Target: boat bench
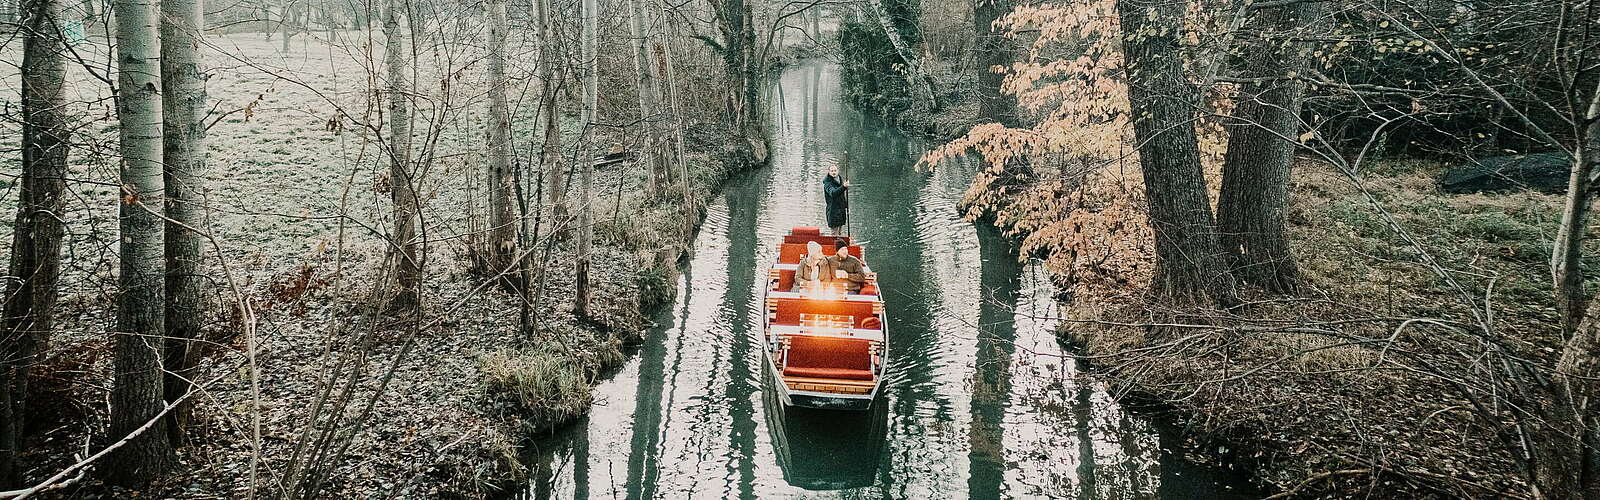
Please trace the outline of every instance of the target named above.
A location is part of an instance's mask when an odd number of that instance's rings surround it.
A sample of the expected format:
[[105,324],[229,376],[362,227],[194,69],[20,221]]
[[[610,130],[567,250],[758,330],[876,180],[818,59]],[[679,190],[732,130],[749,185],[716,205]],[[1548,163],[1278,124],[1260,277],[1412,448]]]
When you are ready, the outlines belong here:
[[[795,265],[786,265],[780,264],[769,271],[769,279],[776,280],[776,285],[772,290],[779,291],[792,291],[795,282],[796,272]],[[858,295],[878,295],[878,288],[876,284],[876,273],[868,272],[866,274],[867,282],[863,284],[862,288]]]
[[783,375],[788,376],[852,380],[874,380],[872,349],[862,349],[860,344],[869,341],[861,339],[796,335],[785,337],[784,342],[786,346],[784,360]]
[[[778,260],[779,263],[790,264],[798,264],[807,251],[807,245],[804,243],[785,243],[781,245]],[[862,247],[858,245],[852,245],[847,247],[848,253],[865,261]],[[833,255],[836,251],[832,241],[822,244],[822,250],[825,255]]]
[[877,316],[883,312],[882,302],[851,300],[819,300],[795,298],[768,298],[769,323],[777,325],[800,325],[801,314],[839,315],[852,316],[857,328],[881,329],[883,325],[872,325],[878,322]]

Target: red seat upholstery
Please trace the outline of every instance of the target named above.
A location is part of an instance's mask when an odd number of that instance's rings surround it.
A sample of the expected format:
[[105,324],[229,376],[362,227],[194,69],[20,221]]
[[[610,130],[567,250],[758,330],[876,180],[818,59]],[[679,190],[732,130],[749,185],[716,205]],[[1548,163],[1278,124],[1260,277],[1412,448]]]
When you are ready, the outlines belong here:
[[796,376],[858,380],[869,380],[873,379],[871,344],[864,340],[845,338],[821,337],[798,335],[789,337],[789,346],[786,356],[784,374]]
[[871,283],[863,284],[861,291],[859,293],[862,295],[878,295],[878,290],[877,286]]
[[[778,263],[798,264],[807,251],[805,242],[799,243],[785,243],[781,244],[778,259]],[[850,254],[862,259],[863,251],[862,247],[853,245],[848,248]],[[825,255],[832,255],[835,251],[831,240],[827,243],[821,245]]]
[[784,368],[784,375],[789,376],[823,378],[854,380],[873,380],[873,373],[869,370],[846,369],[836,368],[824,368],[792,367]]
[[776,302],[776,315],[773,324],[798,325],[801,314],[847,315],[852,316],[859,322],[861,318],[873,316],[873,303],[869,302],[833,300],[822,300],[779,298]]
[[851,238],[847,236],[812,234],[791,234],[784,237],[783,243],[788,244],[799,244],[803,245],[809,242],[816,242],[825,246],[831,246],[839,239],[845,239],[848,244],[852,244]]
[[777,291],[791,291],[794,284],[796,272],[795,270],[778,270],[779,277],[778,284],[776,288]]

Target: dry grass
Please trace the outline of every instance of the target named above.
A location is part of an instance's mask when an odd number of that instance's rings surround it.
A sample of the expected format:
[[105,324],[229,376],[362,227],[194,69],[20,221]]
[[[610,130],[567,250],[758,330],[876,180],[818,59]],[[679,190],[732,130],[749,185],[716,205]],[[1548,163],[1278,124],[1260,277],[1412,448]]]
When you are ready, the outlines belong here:
[[[1168,405],[1190,424],[1196,441],[1226,444],[1230,460],[1254,465],[1262,482],[1288,488],[1328,470],[1371,469],[1374,473],[1328,478],[1310,486],[1310,495],[1473,497],[1527,494],[1509,451],[1496,437],[1497,425],[1474,416],[1451,384],[1376,361],[1392,361],[1403,351],[1423,359],[1467,365],[1450,349],[1477,342],[1459,331],[1416,323],[1387,343],[1403,317],[1465,321],[1470,317],[1464,301],[1395,233],[1348,180],[1325,166],[1306,164],[1297,167],[1290,216],[1292,239],[1306,283],[1301,297],[1289,300],[1261,296],[1231,317],[1202,312],[1157,312],[1140,300],[1080,301],[1071,305],[1072,325],[1064,334],[1081,343],[1113,383]],[[1449,196],[1438,193],[1433,183],[1443,166],[1426,162],[1384,162],[1362,182],[1380,203],[1477,300],[1492,292],[1498,332],[1519,355],[1549,363],[1560,339],[1547,273],[1551,234],[1559,214],[1561,197],[1531,193]],[[1218,324],[1216,329],[1180,329],[1115,326],[1173,321]],[[1457,375],[1470,379],[1475,373],[1462,369]],[[1136,351],[1154,345],[1165,346],[1155,351]]]

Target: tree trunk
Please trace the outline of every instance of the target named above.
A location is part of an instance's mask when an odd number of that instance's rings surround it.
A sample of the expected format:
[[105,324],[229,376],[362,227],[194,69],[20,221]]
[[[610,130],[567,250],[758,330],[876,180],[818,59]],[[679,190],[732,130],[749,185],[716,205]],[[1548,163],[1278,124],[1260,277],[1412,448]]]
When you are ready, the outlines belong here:
[[1152,290],[1157,298],[1197,302],[1209,299],[1226,305],[1236,298],[1234,283],[1221,264],[1215,226],[1206,191],[1194,125],[1199,99],[1198,91],[1185,79],[1181,34],[1187,2],[1163,0],[1117,0],[1116,5],[1122,27],[1131,113],[1134,121],[1136,143],[1144,145],[1139,152],[1149,211],[1149,221],[1156,238],[1156,270]]
[[979,120],[999,123],[1008,127],[1018,127],[1015,96],[1003,91],[1004,74],[995,70],[1008,65],[1014,61],[1010,41],[1005,38],[1003,30],[995,27],[994,23],[1011,12],[1012,6],[1010,0],[977,0],[974,5],[975,52],[981,66],[978,78],[978,86],[980,105]]
[[102,471],[108,483],[132,487],[142,486],[171,470],[177,464],[164,419],[157,418],[165,405],[161,364],[164,329],[164,287],[163,222],[159,214],[164,205],[163,154],[163,115],[161,105],[161,44],[158,31],[159,7],[154,0],[128,0],[115,4],[118,72],[118,113],[121,155],[120,238],[120,296],[118,304],[109,439],[119,440],[154,420],[152,426],[110,454]]
[[690,175],[686,158],[683,134],[684,127],[676,83],[674,58],[670,48],[677,31],[671,17],[667,16],[664,10],[657,10],[666,24],[671,34],[666,43],[659,43],[655,46],[662,86],[671,111],[672,160],[678,173],[679,186],[683,197],[682,201],[683,213],[681,229],[684,243],[690,242],[696,212],[695,201],[692,196]]
[[280,19],[279,28],[281,32],[281,47],[280,52],[286,53],[289,51],[291,39],[294,33],[293,26],[296,17],[294,6],[295,0],[288,0],[282,8]]
[[670,171],[666,163],[667,158],[663,151],[662,130],[660,120],[660,100],[653,61],[649,53],[649,35],[644,26],[645,13],[639,0],[628,0],[630,11],[630,22],[631,34],[634,40],[634,54],[637,78],[640,117],[644,122],[646,145],[642,162],[648,166],[650,175],[650,192],[654,195],[660,195],[667,185]]
[[[558,62],[556,51],[557,38],[554,34],[551,12],[552,6],[551,0],[535,0],[538,11],[538,27],[541,41],[539,68],[541,86],[541,105],[544,133],[540,167],[548,178],[547,192],[551,206],[551,227],[561,230],[570,212],[566,201],[567,181],[564,170],[561,166],[561,143],[557,94],[559,83],[556,78],[555,67]],[[565,231],[552,231],[552,238]]]
[[822,40],[820,24],[821,13],[820,12],[820,6],[813,6],[808,9],[808,15],[810,27],[811,44],[819,46],[822,44]]
[[594,144],[593,126],[596,118],[598,73],[596,45],[598,12],[597,0],[582,0],[582,53],[581,58],[584,68],[582,120],[584,128],[580,140],[579,152],[575,160],[580,163],[580,175],[581,203],[579,207],[578,230],[578,257],[576,267],[576,292],[574,312],[578,317],[587,317],[589,313],[591,286],[589,275],[593,234],[593,198],[592,187],[594,168],[593,154]]
[[60,0],[33,0],[22,3],[21,23],[24,28],[22,74],[22,166],[19,201],[8,274],[17,278],[5,288],[4,325],[0,333],[0,489],[12,487],[21,477],[15,459],[25,441],[30,369],[47,343],[53,323],[63,230],[60,216],[64,208],[63,194],[71,135],[64,91],[66,65],[64,42],[59,28],[63,8]]
[[741,109],[744,115],[741,121],[743,125],[742,131],[748,136],[761,134],[762,117],[759,103],[760,85],[762,72],[755,53],[756,41],[754,26],[753,6],[748,2],[742,2],[742,18],[740,36],[742,40],[739,45],[742,64],[742,87]]
[[1600,395],[1600,336],[1600,303],[1591,303],[1582,291],[1582,271],[1579,265],[1595,171],[1600,167],[1600,88],[1596,88],[1584,118],[1586,125],[1569,181],[1566,208],[1555,244],[1556,254],[1553,258],[1557,292],[1565,324],[1575,324],[1551,382],[1554,402],[1547,407],[1542,435],[1536,445],[1534,484],[1541,498],[1600,498],[1600,417],[1596,416],[1595,399]]
[[[517,222],[512,204],[515,182],[511,163],[509,115],[507,97],[507,82],[505,64],[505,39],[507,35],[506,0],[492,0],[489,5],[488,78],[490,83],[487,139],[488,147],[489,228],[485,247],[482,251],[485,263],[483,271],[489,276],[499,275],[510,266],[517,252]],[[507,274],[500,280],[506,287],[515,288],[518,281],[514,274]]]
[[1570,335],[1584,318],[1583,313],[1588,299],[1582,290],[1581,247],[1585,232],[1595,179],[1600,162],[1600,85],[1598,83],[1585,116],[1584,140],[1576,152],[1574,167],[1571,171],[1563,215],[1553,246],[1551,263],[1558,304],[1566,333]]
[[868,0],[882,29],[901,59],[905,64],[907,80],[917,94],[917,97],[929,111],[938,107],[931,77],[923,67],[917,53],[904,39],[894,24],[894,19],[884,4],[884,0]]
[[[165,251],[167,301],[165,311],[165,395],[170,402],[187,393],[201,354],[195,340],[201,339],[205,311],[210,309],[204,300],[207,281],[204,276],[202,241],[200,234],[192,230],[204,227],[203,194],[207,162],[204,118],[208,112],[203,61],[200,48],[204,27],[202,0],[162,0],[162,67],[166,204]],[[169,413],[174,444],[182,444],[190,413],[190,404],[185,403]]]
[[1246,45],[1244,70],[1261,72],[1248,77],[1291,78],[1244,85],[1238,97],[1234,119],[1229,122],[1229,141],[1225,159],[1218,211],[1220,241],[1234,276],[1272,292],[1289,293],[1296,289],[1299,275],[1297,265],[1288,243],[1286,225],[1289,179],[1301,123],[1299,116],[1306,84],[1291,77],[1303,73],[1311,58],[1299,52],[1303,45],[1284,41],[1303,23],[1315,18],[1321,3],[1301,2],[1279,8],[1271,8],[1260,12],[1260,29],[1274,35]]
[[408,310],[416,307],[421,279],[415,239],[418,201],[410,172],[411,154],[411,138],[408,93],[406,78],[406,56],[403,52],[404,42],[400,29],[400,21],[402,5],[401,0],[388,0],[384,24],[386,64],[388,71],[389,120],[390,132],[389,143],[391,198],[395,219],[393,236],[394,268],[398,289],[391,303],[391,310]]

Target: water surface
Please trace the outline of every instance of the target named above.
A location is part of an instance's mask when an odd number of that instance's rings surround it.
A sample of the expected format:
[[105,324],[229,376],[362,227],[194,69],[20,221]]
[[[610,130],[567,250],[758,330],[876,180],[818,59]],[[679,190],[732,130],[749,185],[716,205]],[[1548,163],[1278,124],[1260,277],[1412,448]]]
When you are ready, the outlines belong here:
[[[536,475],[523,496],[538,498],[1145,498],[1246,497],[1238,476],[1188,464],[1164,452],[1171,432],[1125,409],[1063,353],[1054,336],[1052,288],[1039,267],[1017,261],[1014,248],[992,228],[962,222],[954,207],[974,172],[959,166],[921,173],[913,165],[925,146],[839,102],[837,66],[816,62],[788,69],[770,88],[774,132],[771,166],[736,176],[711,207],[678,285],[677,302],[656,317],[658,325],[620,371],[599,384],[592,416],[534,444],[529,454]],[[771,399],[759,349],[762,282],[775,253],[774,243],[793,226],[823,226],[820,178],[848,153],[852,234],[866,243],[868,264],[878,273],[887,304],[890,366],[884,391],[871,412],[846,413],[783,408]]]

